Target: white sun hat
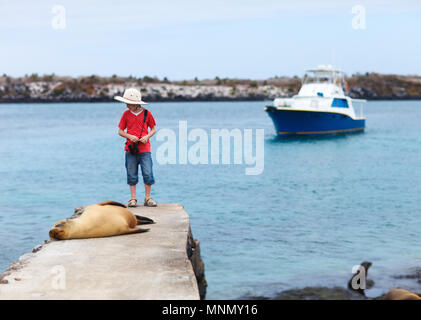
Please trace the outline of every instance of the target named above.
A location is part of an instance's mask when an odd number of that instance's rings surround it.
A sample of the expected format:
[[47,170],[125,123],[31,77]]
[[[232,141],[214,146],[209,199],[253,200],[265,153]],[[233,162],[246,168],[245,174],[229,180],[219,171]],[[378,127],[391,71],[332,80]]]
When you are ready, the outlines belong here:
[[114,99],[128,104],[135,104],[144,105],[149,104],[141,100],[141,95],[140,91],[135,88],[129,88],[124,91],[123,97],[119,96],[115,96]]

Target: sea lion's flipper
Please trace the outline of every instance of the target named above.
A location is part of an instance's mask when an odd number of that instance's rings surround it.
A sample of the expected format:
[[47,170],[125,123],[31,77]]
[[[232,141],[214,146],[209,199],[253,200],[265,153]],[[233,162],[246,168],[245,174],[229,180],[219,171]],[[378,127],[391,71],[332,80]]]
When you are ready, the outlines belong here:
[[97,204],[97,205],[101,206],[110,205],[118,206],[122,207],[127,208],[127,206],[121,203],[115,202],[116,201],[106,200],[108,201],[104,201]]
[[80,217],[82,215],[86,208],[86,206],[79,206],[74,209],[74,214],[68,219],[72,219]]
[[154,224],[155,222],[151,219],[147,217],[136,215],[135,216],[137,220],[137,225],[144,224]]
[[134,227],[136,228],[129,228],[128,232],[126,233],[128,234],[137,233],[141,233],[149,231],[149,229],[144,229],[138,228]]

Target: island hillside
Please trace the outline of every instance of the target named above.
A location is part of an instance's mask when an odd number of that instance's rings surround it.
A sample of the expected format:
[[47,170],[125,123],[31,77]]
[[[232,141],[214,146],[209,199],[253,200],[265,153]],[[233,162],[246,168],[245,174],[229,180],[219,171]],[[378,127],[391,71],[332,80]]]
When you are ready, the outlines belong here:
[[[140,88],[145,101],[249,101],[271,100],[277,97],[290,97],[297,93],[301,85],[301,80],[298,76],[290,77],[275,77],[264,80],[236,79],[220,78],[200,80],[196,78],[192,80],[171,81],[166,78],[160,79],[156,77],[145,76],[137,78],[132,76],[126,77],[120,77],[116,75],[109,77],[100,77],[95,75],[76,77],[59,76],[54,74],[41,76],[37,74],[27,75],[23,77],[12,77],[4,74],[0,78],[0,102],[6,103],[23,102],[107,102],[112,101],[115,95],[122,95],[125,88],[132,87]],[[346,78],[348,95],[354,98],[374,100],[395,99],[421,99],[421,76],[388,75],[375,73],[366,73],[364,74],[355,74]]]

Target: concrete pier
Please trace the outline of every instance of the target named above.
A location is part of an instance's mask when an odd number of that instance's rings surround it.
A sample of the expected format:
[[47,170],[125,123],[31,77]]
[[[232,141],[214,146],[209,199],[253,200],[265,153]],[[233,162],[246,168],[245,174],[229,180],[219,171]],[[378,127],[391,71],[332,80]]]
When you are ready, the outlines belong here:
[[[198,241],[193,240],[190,229],[189,216],[180,204],[161,204],[154,208],[140,206],[130,209],[133,213],[152,218],[156,223],[152,225],[144,225],[140,227],[151,229],[145,233],[90,239],[77,239],[60,241],[54,240],[47,243],[22,256],[0,275],[0,299],[170,299],[198,299],[203,298],[206,285]],[[201,285],[201,294],[198,293]]]

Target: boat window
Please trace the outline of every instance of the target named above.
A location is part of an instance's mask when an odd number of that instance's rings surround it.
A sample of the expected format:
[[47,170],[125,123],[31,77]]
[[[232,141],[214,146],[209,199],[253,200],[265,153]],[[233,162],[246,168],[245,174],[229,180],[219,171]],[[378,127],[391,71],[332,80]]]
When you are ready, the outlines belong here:
[[303,84],[314,83],[332,83],[332,78],[327,76],[321,75],[311,75],[305,74],[303,80]]
[[348,108],[348,103],[346,99],[336,98],[334,98],[332,102],[332,107]]

